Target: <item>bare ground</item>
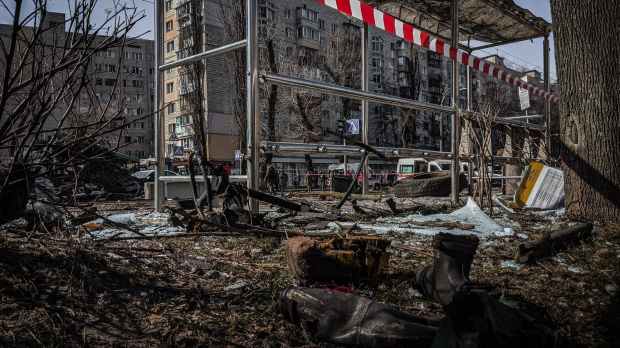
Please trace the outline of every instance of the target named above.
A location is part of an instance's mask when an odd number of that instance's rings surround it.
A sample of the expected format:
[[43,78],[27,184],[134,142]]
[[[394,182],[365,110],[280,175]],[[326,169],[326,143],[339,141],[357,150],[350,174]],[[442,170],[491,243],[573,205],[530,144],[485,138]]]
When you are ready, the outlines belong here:
[[[159,345],[176,346],[229,346],[234,347],[329,346],[309,338],[298,328],[284,321],[277,309],[277,299],[281,290],[295,283],[286,270],[283,238],[265,237],[204,237],[99,243],[68,236],[26,235],[18,229],[0,231],[0,345],[8,347],[39,346],[51,347],[72,346],[104,346],[143,347]],[[511,259],[519,239],[515,237],[490,239],[481,244],[474,264],[472,280],[493,286],[507,294],[519,296],[546,309],[554,323],[580,346],[595,347],[614,347],[620,345],[620,305],[618,272],[620,264],[620,228],[607,226],[595,228],[594,239],[555,257],[520,269],[502,267],[502,261]],[[390,251],[391,255],[389,272],[376,289],[356,289],[362,294],[383,302],[395,304],[405,311],[422,316],[440,318],[443,312],[438,305],[422,298],[414,288],[414,271],[420,266],[431,261],[430,237],[415,236],[406,238],[391,236],[396,241]],[[535,222],[521,216],[521,231],[536,237]]]

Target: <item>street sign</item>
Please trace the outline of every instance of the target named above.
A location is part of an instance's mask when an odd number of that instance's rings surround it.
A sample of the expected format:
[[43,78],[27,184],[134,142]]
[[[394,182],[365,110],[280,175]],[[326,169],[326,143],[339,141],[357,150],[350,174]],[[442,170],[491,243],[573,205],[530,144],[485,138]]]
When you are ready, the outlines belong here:
[[354,119],[350,119],[346,120],[346,134],[353,135],[361,134],[360,133],[360,119],[352,118]]
[[184,154],[184,148],[181,146],[175,146],[174,155],[177,156],[183,156]]
[[235,155],[234,157],[236,161],[242,160],[241,159],[241,150],[235,150]]
[[530,108],[530,101],[529,90],[518,87],[520,106],[520,107],[522,111]]

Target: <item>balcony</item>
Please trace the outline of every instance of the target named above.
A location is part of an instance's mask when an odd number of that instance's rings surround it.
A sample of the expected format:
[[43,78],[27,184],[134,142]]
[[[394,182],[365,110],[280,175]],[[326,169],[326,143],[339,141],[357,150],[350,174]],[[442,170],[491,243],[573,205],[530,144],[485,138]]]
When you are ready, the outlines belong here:
[[182,96],[186,96],[197,91],[197,89],[194,85],[193,83],[187,83],[185,84],[181,83],[179,90],[179,95]]
[[303,47],[306,47],[311,49],[316,50],[320,49],[320,32],[316,29],[306,26],[298,26],[297,31],[297,44]]
[[195,5],[196,0],[177,0],[176,7],[176,11],[177,17],[179,21],[183,18],[187,16],[190,16],[196,13],[196,3]]
[[176,137],[178,140],[194,136],[194,133],[193,128],[191,124],[190,124],[183,126],[177,126]]
[[177,59],[178,60],[194,55],[193,51],[194,53],[193,47],[185,47],[187,48],[180,49],[176,51],[176,55]]
[[296,13],[296,20],[298,25],[303,26],[307,26],[318,30],[319,28],[318,14],[316,11],[305,8],[297,8]]

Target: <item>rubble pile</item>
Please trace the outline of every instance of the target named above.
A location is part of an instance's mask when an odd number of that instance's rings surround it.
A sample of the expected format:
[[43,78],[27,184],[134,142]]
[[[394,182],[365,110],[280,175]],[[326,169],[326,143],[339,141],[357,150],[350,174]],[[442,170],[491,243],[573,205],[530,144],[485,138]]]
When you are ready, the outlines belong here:
[[[400,198],[392,196],[332,195],[291,194],[282,196],[253,191],[223,180],[211,198],[223,202],[220,209],[197,198],[168,203],[162,214],[135,203],[98,203],[69,208],[60,235],[31,231],[27,221],[15,220],[0,226],[0,276],[6,280],[0,290],[4,300],[0,306],[0,344],[13,346],[42,345],[215,346],[319,346],[536,347],[594,346],[614,338],[618,315],[620,240],[610,228],[566,222],[561,210],[534,210],[503,204],[492,217],[469,198],[462,207],[451,208],[447,199],[436,197]],[[255,215],[246,209],[250,198],[261,202],[261,213]],[[37,332],[36,336],[23,336],[20,332]]]

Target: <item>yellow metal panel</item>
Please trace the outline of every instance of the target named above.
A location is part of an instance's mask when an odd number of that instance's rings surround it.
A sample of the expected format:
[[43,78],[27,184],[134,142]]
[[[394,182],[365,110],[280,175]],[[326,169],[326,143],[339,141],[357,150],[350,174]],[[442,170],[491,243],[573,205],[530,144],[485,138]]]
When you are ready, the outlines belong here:
[[532,162],[529,166],[526,172],[518,190],[515,196],[515,202],[518,207],[523,207],[526,203],[544,167],[544,164],[539,162]]

